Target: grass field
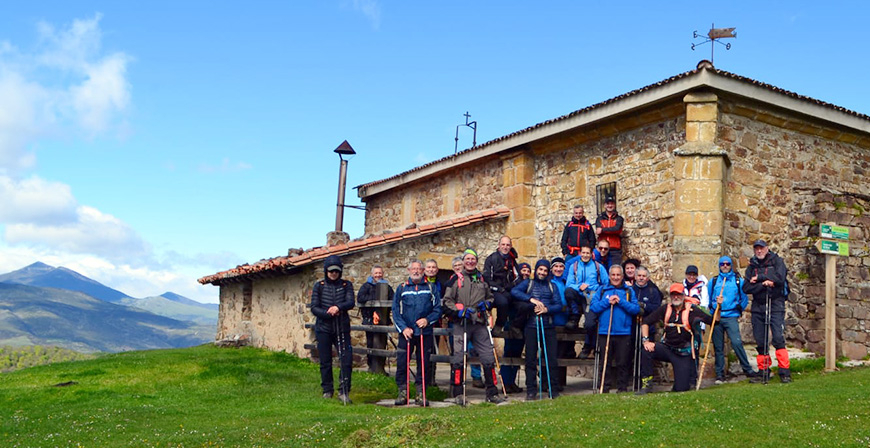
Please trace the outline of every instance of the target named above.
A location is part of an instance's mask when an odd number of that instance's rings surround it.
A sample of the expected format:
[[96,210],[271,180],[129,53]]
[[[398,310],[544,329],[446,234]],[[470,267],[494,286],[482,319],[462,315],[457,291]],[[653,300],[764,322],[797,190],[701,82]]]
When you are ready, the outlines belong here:
[[[355,372],[351,406],[320,398],[318,366],[290,355],[255,349],[220,349],[202,346],[186,349],[120,353],[91,360],[41,366],[0,375],[0,447],[199,447],[218,446],[261,447],[306,446],[387,447],[428,446],[522,447],[563,446],[703,446],[707,447],[806,446],[870,446],[870,368],[857,368],[826,374],[811,370],[797,375],[793,384],[751,385],[745,382],[714,387],[698,392],[675,394],[583,396],[562,397],[554,401],[430,409],[389,409],[365,403],[396,396],[392,379]],[[77,382],[64,388],[51,386],[69,381]]]

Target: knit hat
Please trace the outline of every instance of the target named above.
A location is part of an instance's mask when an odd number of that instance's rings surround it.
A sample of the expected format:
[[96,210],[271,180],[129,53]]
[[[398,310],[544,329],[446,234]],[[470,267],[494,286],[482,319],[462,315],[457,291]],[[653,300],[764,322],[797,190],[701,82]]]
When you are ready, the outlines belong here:
[[564,258],[560,257],[557,256],[550,261],[550,264],[551,266],[557,263],[562,263],[564,266],[565,262]]
[[551,265],[549,261],[545,259],[541,259],[536,262],[535,268],[535,272],[540,266],[544,266],[549,270]]

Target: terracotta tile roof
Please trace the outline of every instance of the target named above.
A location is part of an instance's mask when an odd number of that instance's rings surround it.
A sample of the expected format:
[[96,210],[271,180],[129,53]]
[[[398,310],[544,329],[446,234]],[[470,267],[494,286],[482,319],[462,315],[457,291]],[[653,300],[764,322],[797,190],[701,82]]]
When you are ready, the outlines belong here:
[[217,285],[229,280],[237,280],[251,275],[270,272],[274,274],[301,267],[319,261],[331,255],[344,255],[393,243],[403,240],[411,239],[455,228],[459,228],[489,219],[504,218],[510,216],[510,210],[504,206],[460,217],[384,235],[379,235],[338,245],[313,248],[295,256],[285,256],[262,260],[253,264],[247,264],[198,279],[200,284],[213,284]]
[[796,99],[810,103],[870,121],[870,116],[806,96],[802,95],[765,83],[716,68],[707,61],[701,61],[695,69],[640,88],[559,117],[548,120],[506,135],[417,167],[390,177],[360,185],[354,188],[360,189],[386,182],[443,162],[449,160],[454,159],[463,154],[478,151],[494,144],[529,132],[591,111],[602,107],[672,83],[678,80],[696,75],[704,70],[708,70],[716,74],[766,89]]

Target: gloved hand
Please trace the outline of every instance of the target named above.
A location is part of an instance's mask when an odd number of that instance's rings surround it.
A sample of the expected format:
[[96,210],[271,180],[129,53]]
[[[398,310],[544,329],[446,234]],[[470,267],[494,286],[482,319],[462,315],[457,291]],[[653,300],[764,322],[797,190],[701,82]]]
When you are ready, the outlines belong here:
[[480,301],[477,306],[478,310],[482,313],[484,313],[490,309],[491,309],[491,305],[489,302],[485,301]]
[[461,319],[466,319],[472,316],[468,309],[463,308],[457,310],[457,316]]

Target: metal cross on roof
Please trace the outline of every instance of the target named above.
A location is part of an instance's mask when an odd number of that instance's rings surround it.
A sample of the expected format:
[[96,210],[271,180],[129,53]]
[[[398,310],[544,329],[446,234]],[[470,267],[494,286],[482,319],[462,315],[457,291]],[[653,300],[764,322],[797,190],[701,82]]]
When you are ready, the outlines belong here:
[[[694,43],[690,46],[694,51],[696,47],[711,42],[711,57],[710,62],[713,64],[715,43],[718,43],[725,46],[726,50],[730,50],[732,44],[719,42],[718,39],[727,38],[736,38],[737,36],[735,31],[736,27],[726,28],[714,28],[715,24],[711,24],[711,28],[707,34],[705,41],[698,43]],[[696,39],[706,37],[700,34],[696,30],[693,33],[693,38]]]

